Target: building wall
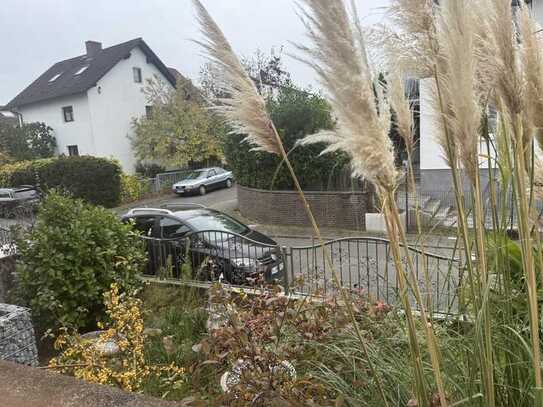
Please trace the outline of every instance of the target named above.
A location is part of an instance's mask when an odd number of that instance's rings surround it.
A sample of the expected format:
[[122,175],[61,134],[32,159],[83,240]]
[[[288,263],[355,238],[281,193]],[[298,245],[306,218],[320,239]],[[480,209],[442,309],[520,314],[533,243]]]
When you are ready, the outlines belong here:
[[421,79],[420,82],[420,170],[442,170],[449,169],[443,157],[440,145],[438,143],[436,137],[439,133],[436,118],[438,118],[437,112],[433,109],[432,100],[432,79]]
[[[240,213],[251,220],[266,224],[288,225],[293,226],[311,226],[297,192],[293,191],[272,191],[248,188],[238,185],[238,200]],[[320,227],[356,230],[365,230],[365,212],[373,212],[372,197],[372,192],[313,192],[307,191],[305,195]]]
[[[83,93],[78,95],[60,98],[35,104],[24,106],[19,109],[25,123],[36,122],[44,122],[52,128],[57,141],[59,154],[68,154],[68,145],[77,145],[80,155],[96,155],[96,146],[93,134],[88,100],[86,94]],[[73,106],[74,121],[65,123],[62,108],[65,106]]]
[[[99,81],[96,86],[87,91],[93,127],[93,134],[96,141],[96,156],[113,157],[119,160],[125,172],[134,174],[136,161],[131,145],[130,137],[134,134],[132,125],[133,119],[145,115],[145,106],[148,105],[143,90],[147,79],[151,79],[155,74],[162,79],[165,83],[169,83],[154,64],[147,62],[145,54],[139,48],[135,48],[128,59],[122,60]],[[142,83],[135,83],[133,77],[133,67],[139,67],[142,71]]]
[[[56,99],[22,107],[19,112],[22,113],[24,122],[44,122],[52,128],[57,141],[59,154],[68,154],[68,145],[77,145],[79,154],[118,159],[125,173],[134,173],[136,161],[131,144],[130,138],[134,133],[132,125],[133,119],[145,115],[145,107],[148,103],[143,92],[146,81],[156,75],[167,84],[170,84],[153,63],[148,63],[145,55],[139,48],[135,48],[127,59],[122,60],[103,77],[98,82],[96,86],[78,95]],[[73,106],[74,121],[65,123],[61,108],[65,106]],[[133,67],[142,68],[142,83],[134,82]]]

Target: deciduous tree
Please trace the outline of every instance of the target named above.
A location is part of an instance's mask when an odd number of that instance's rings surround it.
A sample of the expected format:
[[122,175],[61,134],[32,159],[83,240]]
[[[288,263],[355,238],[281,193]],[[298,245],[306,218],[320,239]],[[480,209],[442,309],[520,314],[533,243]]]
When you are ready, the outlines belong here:
[[155,161],[167,167],[183,167],[195,162],[203,162],[222,157],[221,144],[223,128],[203,104],[200,96],[194,92],[190,92],[188,87],[178,85],[176,89],[170,89],[158,77],[148,81],[144,91],[151,109],[146,117],[134,119],[135,135],[132,140],[137,159]]

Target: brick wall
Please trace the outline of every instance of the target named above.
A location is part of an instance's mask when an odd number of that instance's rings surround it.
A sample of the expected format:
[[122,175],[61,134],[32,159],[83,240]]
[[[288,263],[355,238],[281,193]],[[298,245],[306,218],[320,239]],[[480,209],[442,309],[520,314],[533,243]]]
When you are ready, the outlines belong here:
[[[296,191],[271,191],[248,188],[238,185],[238,203],[241,214],[250,219],[265,224],[274,224],[298,226],[309,226],[309,221]],[[306,197],[319,225],[325,227],[358,230],[365,230],[365,212],[371,212],[372,192],[306,192]]]

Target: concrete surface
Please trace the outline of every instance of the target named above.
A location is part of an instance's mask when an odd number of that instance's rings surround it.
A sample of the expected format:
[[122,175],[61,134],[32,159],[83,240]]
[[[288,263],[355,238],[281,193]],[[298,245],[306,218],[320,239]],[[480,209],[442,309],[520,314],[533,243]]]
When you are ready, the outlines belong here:
[[75,378],[54,373],[43,369],[33,368],[4,361],[0,361],[0,406],[5,407],[149,407],[184,406],[183,402],[169,402],[122,391],[116,388],[108,386],[89,384]]

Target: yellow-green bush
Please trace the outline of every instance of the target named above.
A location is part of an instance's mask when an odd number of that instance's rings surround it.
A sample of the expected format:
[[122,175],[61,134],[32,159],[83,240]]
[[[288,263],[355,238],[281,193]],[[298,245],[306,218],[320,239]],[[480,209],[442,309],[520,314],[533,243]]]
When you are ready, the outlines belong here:
[[121,177],[121,203],[128,203],[136,201],[140,199],[149,192],[145,185],[135,176],[124,174]]

